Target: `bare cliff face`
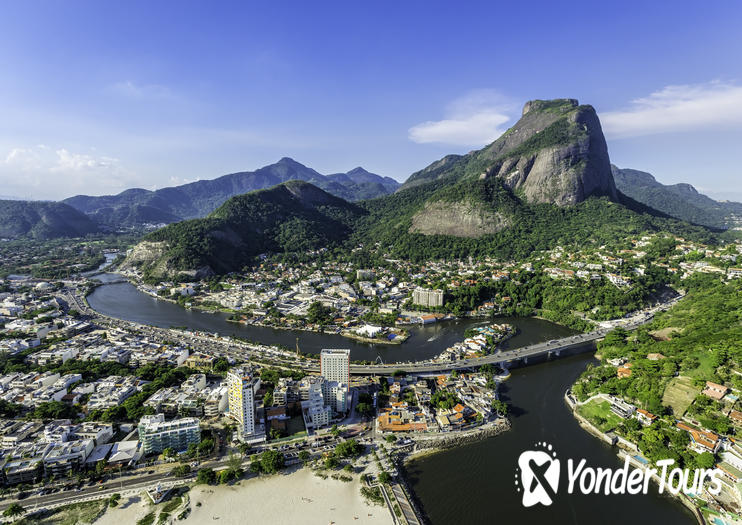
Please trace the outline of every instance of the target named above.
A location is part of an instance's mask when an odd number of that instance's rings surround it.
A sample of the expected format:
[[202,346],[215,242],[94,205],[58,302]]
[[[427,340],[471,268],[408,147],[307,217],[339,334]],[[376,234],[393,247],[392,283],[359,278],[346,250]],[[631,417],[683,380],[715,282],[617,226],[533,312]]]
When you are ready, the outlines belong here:
[[592,106],[580,105],[573,99],[552,101],[531,101],[525,105],[522,118],[499,139],[482,151],[481,159],[492,159],[492,164],[483,175],[500,177],[509,188],[521,192],[528,202],[539,203],[550,203],[561,206],[576,204],[591,195],[604,195],[616,200],[617,194],[612,175],[607,148],[598,117]]
[[518,122],[493,143],[480,150],[461,156],[449,156],[414,174],[403,186],[401,191],[435,181],[447,188],[433,193],[429,200],[412,218],[411,233],[452,235],[462,237],[478,237],[498,232],[513,223],[507,211],[502,209],[503,197],[497,201],[487,198],[486,192],[478,190],[483,186],[500,186],[515,199],[530,204],[546,203],[561,206],[574,205],[591,196],[606,196],[616,201],[617,195],[606,145],[598,117],[591,105],[581,105],[574,99],[533,100],[525,104],[522,115]]
[[486,209],[473,203],[456,203],[437,201],[438,202],[427,203],[423,209],[412,218],[412,224],[409,229],[409,233],[421,233],[427,235],[450,235],[460,237],[479,237],[484,235],[497,233],[509,225],[508,218],[500,213]]

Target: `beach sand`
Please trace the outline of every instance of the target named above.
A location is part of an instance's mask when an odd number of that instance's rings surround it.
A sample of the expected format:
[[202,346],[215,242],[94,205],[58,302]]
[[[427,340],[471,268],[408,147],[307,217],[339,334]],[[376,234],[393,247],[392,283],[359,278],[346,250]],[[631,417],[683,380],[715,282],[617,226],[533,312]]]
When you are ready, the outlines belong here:
[[[392,524],[393,520],[387,506],[368,505],[360,494],[360,481],[356,475],[352,483],[316,477],[307,467],[289,474],[283,474],[246,480],[235,486],[196,486],[190,491],[191,513],[183,523],[194,524],[214,523],[220,525],[242,524],[246,523],[278,525],[312,524],[325,525],[332,523],[339,524]],[[195,505],[201,501],[201,508]]]
[[140,493],[142,494],[123,497],[117,507],[109,507],[103,515],[93,523],[96,525],[112,525],[135,524],[137,521],[156,508],[151,502],[144,492]]
[[[367,504],[360,494],[361,483],[358,475],[350,482],[319,478],[307,467],[270,476],[256,477],[241,481],[237,484],[216,486],[196,485],[188,493],[190,513],[185,520],[175,520],[179,510],[170,516],[171,523],[228,525],[249,523],[253,525],[341,524],[393,524],[392,516],[386,506]],[[93,525],[113,525],[134,524],[150,512],[159,512],[165,504],[152,505],[143,491],[140,495],[122,498],[120,506],[108,509]]]

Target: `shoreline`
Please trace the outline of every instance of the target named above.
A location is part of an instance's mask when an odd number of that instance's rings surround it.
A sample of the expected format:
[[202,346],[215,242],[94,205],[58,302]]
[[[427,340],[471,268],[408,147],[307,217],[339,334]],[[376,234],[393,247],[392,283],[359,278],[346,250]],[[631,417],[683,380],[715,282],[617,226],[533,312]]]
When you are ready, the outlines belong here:
[[[225,322],[278,330],[297,331],[333,335],[339,335],[365,344],[398,345],[404,344],[410,337],[409,332],[404,336],[399,336],[392,340],[383,340],[373,339],[346,332],[328,332],[311,328],[278,326],[259,323],[247,323],[241,320],[226,318]],[[181,305],[177,301],[170,298],[158,295],[142,289],[141,284],[124,274],[118,274],[140,292],[145,294],[152,298],[174,304],[185,310],[211,314],[221,313],[233,315],[239,312],[223,307],[211,309],[196,306],[188,307]],[[504,316],[498,314],[494,317],[477,315],[456,317],[449,319],[444,319],[438,322],[466,320],[490,320],[494,321]],[[581,332],[570,326],[554,321],[534,313],[534,314],[522,317],[537,319],[551,323],[557,326]],[[519,330],[517,328],[496,343],[496,347],[518,334]],[[95,287],[85,294],[85,298],[98,287],[109,283],[98,281]],[[415,326],[421,323],[411,323],[402,326]],[[102,273],[116,273],[114,270]]]
[[[599,439],[604,443],[616,449],[616,456],[623,461],[628,456],[630,465],[639,468],[644,468],[638,461],[631,457],[630,453],[619,446],[610,443],[605,434],[598,429],[590,422],[576,411],[577,404],[571,401],[568,394],[572,390],[567,390],[564,395],[563,398],[574,418],[582,429],[593,436]],[[674,494],[668,491],[662,494],[672,498],[682,504],[689,510],[696,520],[699,525],[709,525],[703,516],[701,509],[699,508],[682,493]],[[657,485],[659,480],[658,476],[655,473],[651,478]]]
[[416,511],[425,523],[430,523],[430,519],[426,513],[420,499],[408,480],[407,468],[409,464],[420,459],[438,454],[452,448],[463,446],[495,437],[511,429],[510,419],[502,418],[487,428],[479,428],[464,436],[441,435],[430,439],[435,442],[429,446],[410,453],[402,453],[398,464],[399,480],[404,487]]
[[510,430],[512,426],[509,419],[505,418],[499,418],[499,419],[481,426],[474,429],[458,432],[439,433],[439,435],[423,439],[414,443],[418,449],[411,453],[405,453],[403,463],[407,463],[428,456],[459,446],[473,443],[497,436],[505,432]]

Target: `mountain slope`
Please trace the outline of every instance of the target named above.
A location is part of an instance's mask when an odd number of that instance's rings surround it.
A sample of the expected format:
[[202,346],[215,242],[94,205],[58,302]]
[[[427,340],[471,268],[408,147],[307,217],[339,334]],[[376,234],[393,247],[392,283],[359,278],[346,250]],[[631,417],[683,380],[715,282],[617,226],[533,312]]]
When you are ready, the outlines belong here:
[[399,184],[393,179],[373,174],[359,167],[346,173],[323,175],[289,158],[283,158],[276,163],[251,172],[240,172],[227,175],[211,180],[203,180],[179,186],[152,191],[141,189],[129,189],[117,195],[94,197],[82,195],[72,197],[62,201],[89,215],[96,222],[115,228],[156,223],[168,223],[205,216],[233,196],[273,186],[291,180],[304,180],[346,200],[353,201],[377,197],[395,191]]
[[26,201],[0,200],[0,238],[14,238],[27,237],[40,240],[61,237],[76,237],[98,232],[98,228],[89,218],[72,207],[63,203]]
[[631,169],[622,169],[612,165],[612,173],[618,189],[626,195],[640,202],[674,217],[697,224],[719,228],[726,228],[739,225],[742,220],[742,203],[716,201],[700,193],[691,184],[683,184],[665,185],[659,182],[649,173]]
[[681,223],[624,195],[616,189],[605,142],[597,115],[591,106],[580,105],[571,98],[549,101],[532,101],[525,105],[522,118],[496,141],[482,149],[463,155],[450,155],[413,174],[394,195],[361,203],[370,213],[358,223],[357,242],[379,242],[395,256],[421,261],[429,259],[488,255],[504,258],[524,257],[536,250],[548,249],[558,244],[605,243],[644,232],[667,231],[707,239],[712,235],[705,229]]
[[365,213],[362,209],[303,181],[294,180],[269,188],[233,197],[205,218],[189,220],[167,226],[149,235],[133,249],[123,267],[136,267],[153,276],[162,276],[183,271],[193,274],[225,273],[238,270],[250,262],[256,255],[266,252],[291,251],[303,252],[330,246],[347,238],[351,232],[353,222]]
[[526,103],[520,120],[489,146],[462,156],[450,155],[414,174],[403,184],[400,190],[423,183],[444,178],[495,177],[502,179],[506,187],[522,194],[529,202],[565,205],[576,204],[591,195],[605,195],[615,200],[617,196],[611,173],[606,144],[597,115],[591,106],[578,104],[575,99],[557,99],[548,101],[537,100]]
[[409,233],[435,234],[474,238],[499,232],[513,224],[516,210],[521,206],[545,203],[561,206],[575,205],[591,196],[605,196],[614,201],[619,198],[611,174],[607,148],[597,115],[591,106],[583,105],[572,99],[559,99],[550,101],[533,100],[524,106],[522,119],[486,148],[463,155],[450,155],[413,174],[397,191],[396,196],[421,186],[427,194],[423,201],[417,202],[412,215],[398,210],[400,216],[410,215]]

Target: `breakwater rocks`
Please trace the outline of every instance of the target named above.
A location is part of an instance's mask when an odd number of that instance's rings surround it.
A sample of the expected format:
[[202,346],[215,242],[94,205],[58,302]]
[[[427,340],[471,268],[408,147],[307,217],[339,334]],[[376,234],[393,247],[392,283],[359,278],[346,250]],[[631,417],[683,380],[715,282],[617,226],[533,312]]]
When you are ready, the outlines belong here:
[[469,431],[447,433],[432,437],[428,437],[416,441],[415,446],[417,450],[445,449],[463,445],[498,435],[510,429],[511,427],[510,421],[506,419],[500,419],[495,422],[485,425]]

